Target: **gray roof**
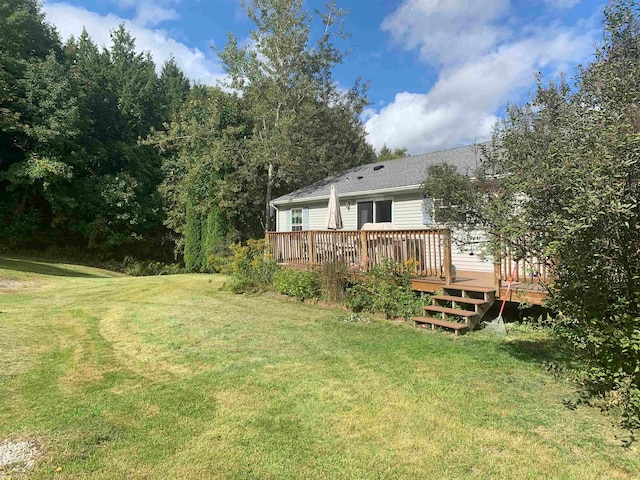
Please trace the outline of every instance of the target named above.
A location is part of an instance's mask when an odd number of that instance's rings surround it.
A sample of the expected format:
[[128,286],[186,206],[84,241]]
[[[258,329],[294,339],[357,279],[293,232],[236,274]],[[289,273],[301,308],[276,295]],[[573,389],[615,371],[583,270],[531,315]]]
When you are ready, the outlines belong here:
[[477,144],[397,159],[378,162],[349,169],[314,183],[308,186],[274,199],[271,203],[278,204],[300,201],[306,199],[320,199],[329,196],[331,184],[336,184],[338,194],[350,196],[363,192],[417,186],[425,179],[427,168],[432,165],[445,163],[456,167],[459,172],[466,175],[472,176],[480,165],[481,153],[481,145]]

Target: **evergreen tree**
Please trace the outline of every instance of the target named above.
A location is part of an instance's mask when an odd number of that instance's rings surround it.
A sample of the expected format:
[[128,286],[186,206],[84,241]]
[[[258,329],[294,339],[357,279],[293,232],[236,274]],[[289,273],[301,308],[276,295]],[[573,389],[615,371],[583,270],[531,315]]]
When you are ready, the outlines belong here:
[[178,251],[184,248],[185,263],[194,269],[209,268],[208,259],[211,254],[220,254],[229,241],[239,238],[241,232],[246,230],[246,186],[240,183],[242,177],[237,174],[243,167],[242,141],[248,134],[247,121],[243,115],[241,99],[214,87],[197,87],[192,90],[187,100],[176,113],[167,131],[155,133],[153,141],[165,153],[163,168],[165,179],[160,189],[163,195],[166,215],[166,225],[177,234],[176,240]]
[[202,241],[202,216],[195,207],[188,206],[186,210],[186,223],[184,229],[185,246],[184,247],[184,260],[186,269],[191,272],[197,272],[202,270],[202,258],[203,254]]
[[175,114],[188,97],[191,88],[189,80],[177,65],[174,57],[172,57],[164,63],[162,71],[159,80],[160,95],[162,96],[162,103],[165,109],[163,116],[163,121],[169,121],[174,113]]

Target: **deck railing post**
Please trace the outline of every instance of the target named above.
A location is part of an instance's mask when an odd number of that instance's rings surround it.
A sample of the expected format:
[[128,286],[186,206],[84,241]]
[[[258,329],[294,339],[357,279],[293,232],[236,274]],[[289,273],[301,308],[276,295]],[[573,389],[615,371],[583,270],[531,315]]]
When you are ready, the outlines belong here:
[[265,257],[270,253],[272,249],[270,239],[270,233],[267,231],[265,231],[265,247],[264,245],[265,253]]
[[502,282],[501,277],[502,277],[501,268],[501,263],[500,252],[496,252],[496,254],[494,257],[494,287],[496,291],[496,298],[500,298],[500,290]]
[[368,256],[367,235],[367,231],[360,231],[360,241],[361,259],[360,257],[361,263],[361,268],[364,272],[368,270]]
[[451,235],[451,229],[446,229],[442,231],[443,240],[443,244],[444,266],[443,264],[445,281],[447,285],[452,283],[453,278],[452,265]]
[[308,262],[311,266],[315,263],[315,259],[314,252],[315,250],[313,242],[313,232],[314,231],[311,230],[307,231],[307,242]]

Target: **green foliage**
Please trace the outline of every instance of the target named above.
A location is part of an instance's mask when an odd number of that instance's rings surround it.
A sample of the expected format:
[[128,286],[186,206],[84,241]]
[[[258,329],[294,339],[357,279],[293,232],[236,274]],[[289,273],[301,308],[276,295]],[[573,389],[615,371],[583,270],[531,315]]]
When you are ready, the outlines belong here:
[[376,157],[377,161],[382,161],[395,159],[402,158],[409,156],[407,148],[396,148],[395,150],[391,150],[385,143]]
[[250,0],[245,5],[247,15],[256,27],[250,33],[251,42],[241,46],[236,36],[230,34],[226,45],[218,54],[230,79],[229,87],[241,92],[244,106],[250,126],[250,134],[242,143],[244,166],[236,171],[247,199],[245,213],[259,220],[263,229],[271,229],[268,205],[273,196],[300,188],[337,170],[370,161],[375,153],[365,142],[365,130],[358,117],[368,102],[365,94],[367,87],[358,80],[347,92],[342,91],[332,76],[333,69],[343,61],[347,53],[335,45],[347,38],[342,29],[342,22],[347,12],[328,2],[324,11],[317,11],[315,16],[303,9],[302,0]]
[[352,284],[347,290],[346,306],[357,312],[384,313],[388,319],[401,318],[408,319],[417,314],[421,306],[425,304],[425,299],[415,295],[410,286],[411,274],[411,268],[396,264],[387,260],[383,263],[375,266]]
[[166,120],[171,120],[173,115],[177,112],[187,99],[191,88],[189,79],[184,74],[177,65],[172,55],[164,64],[159,79],[159,87],[163,105],[165,110],[162,114]]
[[319,274],[314,270],[303,270],[292,268],[281,268],[274,274],[273,281],[273,285],[276,292],[293,297],[299,300],[316,300],[320,298],[321,292],[321,284]]
[[274,275],[278,269],[277,262],[267,254],[267,246],[264,239],[256,240],[247,240],[246,246],[239,243],[231,244],[230,247],[232,253],[227,262],[225,267],[224,272],[230,276],[226,286],[234,293],[257,292],[268,290],[272,286]]
[[540,258],[547,258],[553,270],[553,282],[550,286],[549,306],[560,313],[555,331],[573,347],[585,366],[580,378],[584,393],[591,399],[604,399],[609,406],[615,405],[623,412],[625,425],[632,430],[640,427],[640,262],[638,253],[640,245],[640,88],[640,23],[637,6],[633,1],[619,0],[610,3],[605,10],[603,44],[597,49],[594,62],[578,70],[575,86],[563,80],[546,84],[539,79],[538,88],[531,102],[523,106],[509,106],[507,118],[498,126],[492,151],[485,165],[485,171],[500,175],[499,188],[488,194],[484,210],[487,229],[496,234],[496,241],[524,250],[523,245]]
[[187,208],[187,222],[185,232],[185,241],[184,260],[186,269],[191,272],[200,271],[203,266],[202,232],[202,223],[201,218],[195,208]]
[[165,275],[168,275],[184,273],[184,268],[177,264],[168,264],[157,261],[142,261],[130,256],[126,256],[122,262],[121,271],[129,275],[136,276]]
[[214,272],[218,270],[215,259],[226,255],[228,250],[228,235],[229,227],[227,219],[219,208],[214,207],[208,213],[205,220],[202,225],[202,251],[204,255],[203,266],[205,271]]
[[184,259],[187,270],[193,272],[213,272],[218,271],[220,267],[216,259],[226,256],[228,252],[227,222],[221,211],[215,207],[204,216],[198,208],[194,206],[187,209],[187,221],[184,233]]
[[427,170],[427,175],[422,184],[424,194],[433,209],[435,222],[460,229],[474,229],[481,219],[480,207],[482,204],[482,190],[477,182],[473,182],[468,176],[458,172],[455,166],[444,163],[429,166]]
[[247,123],[243,113],[241,99],[213,87],[199,87],[193,89],[185,102],[175,114],[172,122],[167,130],[156,132],[149,141],[164,151],[165,160],[162,167],[164,180],[159,189],[163,198],[166,217],[165,225],[175,233],[178,253],[186,247],[185,243],[189,241],[187,209],[197,210],[199,216],[205,219],[207,234],[201,235],[206,253],[203,259],[212,253],[220,256],[220,249],[239,239],[253,231],[260,233],[261,227],[252,217],[250,204],[253,200],[243,194],[250,187],[241,185],[237,170],[243,170],[241,141],[248,133]]
[[340,303],[344,300],[346,289],[350,279],[350,275],[349,268],[346,262],[338,260],[324,263],[318,271],[323,295],[329,302]]
[[167,241],[162,225],[163,215],[158,187],[162,179],[160,152],[157,147],[139,142],[154,129],[158,129],[184,96],[189,83],[174,64],[167,65],[159,79],[149,54],[136,52],[135,41],[123,26],[112,32],[112,46],[100,51],[85,32],[78,38],[70,38],[63,47],[52,27],[45,22],[38,3],[30,0],[19,0],[0,4],[0,190],[0,241],[16,248],[46,248],[56,245],[90,249],[95,252],[117,254],[132,253],[153,243],[157,252],[165,253]]
[[370,161],[374,153],[365,140],[365,131],[358,117],[367,103],[364,85],[358,81],[346,92],[332,79],[332,69],[343,61],[345,54],[335,43],[345,38],[340,26],[346,13],[332,4],[316,16],[307,13],[299,0],[257,0],[247,3],[248,16],[257,26],[251,34],[256,51],[239,46],[232,35],[220,56],[238,93],[230,93],[219,88],[192,86],[172,57],[163,66],[159,76],[148,52],[139,53],[134,37],[122,26],[111,32],[111,45],[100,49],[85,32],[62,45],[53,27],[46,23],[39,3],[34,0],[17,0],[0,4],[0,225],[0,243],[17,248],[47,248],[51,246],[83,247],[99,255],[121,257],[142,250],[184,254],[191,271],[215,270],[229,243],[255,237],[267,227],[265,205],[270,197],[296,189],[346,167]]

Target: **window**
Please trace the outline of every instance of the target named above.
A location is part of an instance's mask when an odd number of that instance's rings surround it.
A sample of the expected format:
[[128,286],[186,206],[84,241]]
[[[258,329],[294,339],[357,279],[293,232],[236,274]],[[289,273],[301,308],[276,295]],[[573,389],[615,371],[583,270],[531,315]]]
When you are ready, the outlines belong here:
[[422,207],[423,221],[423,225],[432,225],[434,222],[435,213],[434,210],[434,201],[428,197],[424,195]]
[[357,203],[357,219],[358,229],[361,229],[365,223],[371,223],[392,222],[392,200],[384,200],[382,201],[366,201]]
[[374,208],[375,215],[375,223],[388,222],[392,222],[392,203],[391,199],[386,201],[379,201],[375,202],[375,210]]
[[291,231],[303,231],[303,211],[302,207],[297,209],[291,209]]
[[369,223],[373,222],[373,204],[372,200],[367,202],[357,202],[357,218],[358,230],[360,230],[365,223]]

